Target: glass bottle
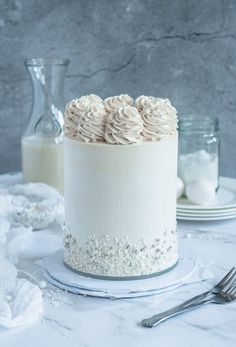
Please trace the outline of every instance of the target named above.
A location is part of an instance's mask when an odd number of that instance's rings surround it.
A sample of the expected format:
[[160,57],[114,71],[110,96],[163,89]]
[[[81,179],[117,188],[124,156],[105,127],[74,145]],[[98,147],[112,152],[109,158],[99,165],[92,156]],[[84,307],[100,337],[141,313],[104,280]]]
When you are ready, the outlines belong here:
[[51,59],[33,59],[25,61],[25,65],[30,75],[33,89],[33,102],[30,120],[21,141],[22,161],[22,169],[25,182],[42,182],[50,185],[56,188],[59,192],[63,194],[64,179],[63,174],[64,170],[63,165],[63,116],[65,103],[63,96],[63,89],[65,76],[69,62],[69,60]]
[[179,119],[179,142],[178,175],[182,180],[186,187],[191,181],[204,179],[208,180],[214,187],[216,191],[219,186],[219,150],[220,146],[219,127],[219,122],[216,117],[204,116],[185,116]]

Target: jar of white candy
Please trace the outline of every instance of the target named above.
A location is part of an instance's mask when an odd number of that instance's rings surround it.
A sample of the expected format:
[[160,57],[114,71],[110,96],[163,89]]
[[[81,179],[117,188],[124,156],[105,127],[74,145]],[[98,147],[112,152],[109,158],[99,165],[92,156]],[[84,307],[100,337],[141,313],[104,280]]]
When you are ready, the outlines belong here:
[[192,182],[200,181],[204,180],[204,182],[208,181],[211,186],[217,191],[219,184],[219,148],[220,144],[219,131],[219,123],[217,117],[201,116],[185,116],[179,119],[179,147],[178,170],[178,175],[184,183],[185,188]]

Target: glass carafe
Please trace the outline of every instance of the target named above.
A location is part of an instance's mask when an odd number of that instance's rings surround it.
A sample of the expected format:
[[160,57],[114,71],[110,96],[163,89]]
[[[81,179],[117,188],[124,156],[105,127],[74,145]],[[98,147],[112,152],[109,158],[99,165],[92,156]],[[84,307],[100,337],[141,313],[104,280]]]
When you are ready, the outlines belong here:
[[21,141],[22,161],[22,169],[25,182],[42,182],[50,185],[54,187],[63,195],[64,178],[63,175],[64,170],[63,165],[63,116],[65,103],[63,96],[64,79],[69,62],[68,60],[52,59],[32,59],[26,61],[25,65],[31,77],[33,89],[33,103],[30,120]]

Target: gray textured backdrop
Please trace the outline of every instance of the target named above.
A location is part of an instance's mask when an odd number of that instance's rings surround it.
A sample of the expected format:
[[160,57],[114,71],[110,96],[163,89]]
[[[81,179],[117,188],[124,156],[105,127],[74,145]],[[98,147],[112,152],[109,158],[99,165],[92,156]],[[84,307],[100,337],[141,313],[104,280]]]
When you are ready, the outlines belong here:
[[0,0],[0,172],[20,169],[20,153],[19,142],[30,112],[31,102],[31,84],[23,65],[23,60],[27,57],[67,57],[71,60],[65,86],[66,99],[92,92],[97,93],[103,97],[124,92],[136,96],[140,94],[151,94],[170,98],[180,113],[207,113],[219,116],[221,125],[222,151],[221,171],[225,175],[236,176],[236,138],[235,134],[236,126],[236,0],[230,0],[96,0]]

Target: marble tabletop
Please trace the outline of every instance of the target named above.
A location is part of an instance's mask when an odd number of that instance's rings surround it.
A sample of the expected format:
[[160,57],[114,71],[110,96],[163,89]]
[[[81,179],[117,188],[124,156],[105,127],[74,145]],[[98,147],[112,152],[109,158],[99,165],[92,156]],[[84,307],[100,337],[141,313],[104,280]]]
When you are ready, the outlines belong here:
[[[44,296],[44,313],[37,323],[28,328],[13,330],[0,329],[0,347],[16,347],[20,346],[29,347],[51,346],[64,347],[116,347],[131,346],[140,347],[173,346],[177,347],[222,346],[227,347],[236,345],[236,303],[225,305],[207,305],[169,320],[152,329],[143,328],[139,323],[143,318],[167,309],[208,288],[212,284],[205,282],[183,286],[171,292],[150,297],[135,299],[111,300],[74,295],[49,286],[43,290]],[[236,219],[222,222],[178,222],[180,247],[186,247],[190,253],[209,266],[216,277],[215,281],[234,265],[236,265]],[[59,248],[61,235],[57,235],[55,231],[51,234],[51,241],[55,239],[55,248]],[[34,266],[33,260],[38,254],[29,254],[26,263]],[[33,242],[37,242],[41,234],[35,233]]]

